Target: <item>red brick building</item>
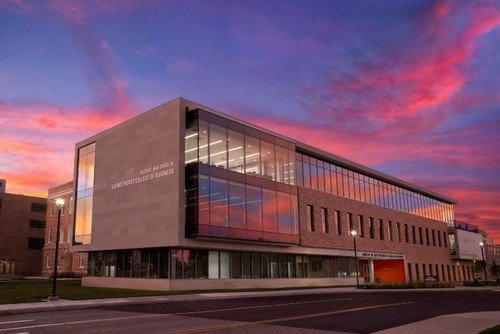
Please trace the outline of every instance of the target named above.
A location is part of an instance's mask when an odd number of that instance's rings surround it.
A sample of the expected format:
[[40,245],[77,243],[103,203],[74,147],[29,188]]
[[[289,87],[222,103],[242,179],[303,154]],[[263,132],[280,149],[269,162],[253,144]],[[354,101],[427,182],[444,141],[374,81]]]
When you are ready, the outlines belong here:
[[0,275],[39,276],[42,259],[42,250],[44,243],[44,239],[45,217],[47,209],[47,201],[45,198],[5,193],[5,180],[0,180]]
[[61,210],[60,241],[59,248],[58,273],[73,273],[84,276],[87,271],[87,253],[70,252],[69,248],[72,232],[71,226],[73,213],[72,211],[73,203],[73,181],[48,189],[48,208],[46,216],[45,245],[43,248],[43,253],[42,276],[50,276],[53,272],[57,224],[58,208],[55,202],[57,198],[61,198],[65,200],[65,204]]

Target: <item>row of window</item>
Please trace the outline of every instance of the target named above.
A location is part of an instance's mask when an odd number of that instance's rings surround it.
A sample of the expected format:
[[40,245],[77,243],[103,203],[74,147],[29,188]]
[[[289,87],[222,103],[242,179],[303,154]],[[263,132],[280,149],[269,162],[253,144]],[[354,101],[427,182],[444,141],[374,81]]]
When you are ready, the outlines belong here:
[[471,281],[474,279],[473,274],[473,267],[469,265],[446,265],[430,264],[408,263],[408,273],[410,282],[417,281],[424,281],[427,276],[435,276],[438,281]]
[[[45,265],[46,269],[53,268],[53,255],[51,252],[47,252],[45,256]],[[86,253],[77,253],[78,255],[78,264],[79,268],[83,268],[85,267],[87,258],[86,257]],[[57,267],[59,268],[61,264],[61,256],[59,253]]]
[[[69,226],[65,231],[64,227],[61,226],[59,231],[60,235],[59,237],[60,237],[59,243],[69,243],[70,241],[70,230]],[[53,229],[51,228],[48,229],[47,242],[48,244],[52,243],[56,237],[53,233]],[[66,234],[65,232],[66,230]]]
[[[378,219],[378,225],[373,217],[369,217],[366,222],[364,215],[357,215],[357,219],[356,224],[352,213],[347,212],[345,216],[349,227],[348,232],[355,230],[360,238],[366,238],[402,242],[439,247],[447,247],[447,232],[443,231],[420,227],[414,225],[404,224],[396,222],[394,227],[393,221],[385,221],[382,219]],[[320,207],[320,231],[327,234],[334,233],[340,236],[343,232],[342,221],[342,215],[339,210],[335,210],[333,215],[334,219],[333,226],[330,226],[329,211],[326,207]],[[306,218],[309,231],[313,232],[319,230],[315,220],[315,207],[312,205],[306,205]]]
[[46,204],[38,203],[31,203],[31,211],[34,212],[47,212],[47,206]]
[[[65,202],[63,206],[61,208],[61,215],[65,215],[66,213],[71,214],[72,212],[72,207],[73,197],[70,197],[69,201],[65,200]],[[49,213],[51,217],[55,214],[57,213],[56,208],[55,200],[53,200],[52,202],[51,200],[50,206]]]
[[42,238],[29,237],[28,240],[28,249],[43,249],[45,240]]
[[185,164],[197,162],[231,170],[240,173],[261,177],[270,180],[291,185],[295,184],[295,152],[286,147],[219,125],[199,119],[188,126],[185,135]]
[[46,225],[46,221],[42,220],[30,220],[29,225],[30,228],[39,229],[44,229]]
[[[200,174],[197,179],[186,191],[186,197],[188,224],[197,225],[199,234],[206,234],[215,236],[288,242],[296,242],[285,236],[290,235],[299,236],[298,226],[297,199],[296,195],[226,180]],[[193,212],[198,212],[197,221],[193,221]]]
[[325,192],[375,205],[416,215],[436,220],[448,222],[454,220],[453,205],[445,203],[403,188],[327,162],[297,153],[297,159],[296,164],[297,176],[296,185]]
[[134,250],[95,252],[90,253],[89,272],[90,276],[187,279],[260,278],[276,278],[355,277],[356,268],[354,259],[345,257],[308,256],[304,255],[245,252],[235,252],[181,249],[154,249],[150,250]]

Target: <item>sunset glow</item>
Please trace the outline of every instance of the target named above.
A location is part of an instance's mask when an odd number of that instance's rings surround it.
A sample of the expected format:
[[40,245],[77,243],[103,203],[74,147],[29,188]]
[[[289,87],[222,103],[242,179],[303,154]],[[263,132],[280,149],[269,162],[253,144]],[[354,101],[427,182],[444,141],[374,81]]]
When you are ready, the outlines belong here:
[[2,0],[0,4],[0,178],[7,179],[7,192],[47,196],[47,188],[72,180],[75,143],[171,99],[181,96],[413,183],[457,200],[456,219],[474,224],[487,231],[496,243],[500,243],[500,78],[500,7],[496,1],[377,1],[367,2],[333,1],[141,1],[130,0],[48,1]]

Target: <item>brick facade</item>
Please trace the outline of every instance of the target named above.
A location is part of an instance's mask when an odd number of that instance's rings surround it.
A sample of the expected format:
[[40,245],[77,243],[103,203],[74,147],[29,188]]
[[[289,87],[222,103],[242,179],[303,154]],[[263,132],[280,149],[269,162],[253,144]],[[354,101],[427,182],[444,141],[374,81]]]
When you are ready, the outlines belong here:
[[[437,275],[440,281],[457,281],[472,280],[472,264],[463,264],[465,274],[457,261],[451,261],[446,223],[369,204],[310,189],[299,187],[299,213],[301,246],[347,250],[353,250],[353,240],[349,233],[348,213],[351,214],[353,227],[357,232],[357,247],[358,253],[365,251],[404,255],[407,277],[407,281],[422,281],[425,274]],[[327,208],[328,233],[324,232],[322,225],[321,208]],[[307,205],[311,205],[313,209],[313,215],[314,231],[312,231],[307,215]],[[363,216],[364,224],[364,235],[360,234],[359,215]],[[341,224],[341,233],[338,235],[337,216],[336,210],[340,212]],[[370,233],[370,218],[373,218],[374,229],[372,239]],[[383,223],[383,235],[381,240],[380,227],[380,219]],[[408,230],[408,243],[405,234],[405,224]],[[400,226],[400,237],[399,239],[397,226],[398,222]],[[389,233],[389,221],[393,226]],[[413,228],[415,228],[415,241],[413,237]],[[422,241],[420,237],[420,227],[422,231]]]
[[87,266],[88,258],[86,253],[74,252],[70,252],[69,248],[71,244],[73,230],[72,229],[73,206],[74,204],[72,199],[73,193],[73,182],[69,182],[49,189],[48,204],[48,208],[46,217],[45,244],[43,251],[42,276],[50,276],[53,272],[55,247],[58,209],[54,202],[58,198],[63,198],[65,202],[64,208],[61,212],[61,231],[59,249],[59,264],[58,273],[73,273],[78,275],[85,276],[87,272]]
[[47,200],[44,198],[4,193],[0,193],[0,274],[8,274],[24,276],[36,276],[40,275],[40,269],[42,261],[42,253],[46,207]]

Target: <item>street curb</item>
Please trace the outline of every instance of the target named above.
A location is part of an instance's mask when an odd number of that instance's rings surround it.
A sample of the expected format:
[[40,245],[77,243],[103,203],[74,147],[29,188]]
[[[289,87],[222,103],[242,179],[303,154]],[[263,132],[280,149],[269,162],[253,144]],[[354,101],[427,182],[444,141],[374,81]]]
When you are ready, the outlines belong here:
[[227,299],[269,297],[274,297],[292,295],[299,295],[333,293],[376,293],[411,292],[415,293],[432,291],[436,292],[457,291],[474,291],[483,290],[500,291],[497,287],[459,287],[461,288],[401,289],[367,289],[345,288],[327,288],[288,290],[265,291],[239,292],[221,292],[181,295],[164,296],[142,297],[118,298],[99,299],[85,300],[63,300],[51,302],[8,304],[0,305],[0,316],[5,315],[11,315],[33,313],[73,310],[115,306],[155,304],[176,302],[180,302],[202,300]]

